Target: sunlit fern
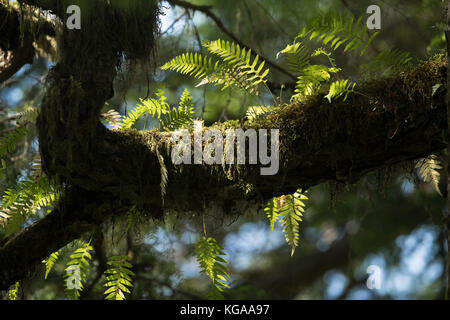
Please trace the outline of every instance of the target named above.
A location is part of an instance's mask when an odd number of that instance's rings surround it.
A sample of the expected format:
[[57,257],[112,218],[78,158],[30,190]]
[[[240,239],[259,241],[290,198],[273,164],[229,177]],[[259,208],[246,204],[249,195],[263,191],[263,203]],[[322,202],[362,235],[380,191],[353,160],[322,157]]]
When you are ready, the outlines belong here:
[[329,100],[330,104],[333,98],[337,98],[343,96],[344,96],[343,100],[345,101],[346,100],[349,93],[354,92],[354,89],[356,85],[356,83],[351,84],[348,80],[338,80],[331,83],[328,95],[324,96]]
[[60,256],[61,250],[57,250],[59,251],[54,252],[47,258],[42,261],[42,262],[45,266],[45,275],[44,277],[46,280],[53,267],[56,263],[58,260]]
[[69,297],[74,300],[78,300],[80,296],[80,293],[83,289],[87,279],[87,275],[90,270],[90,260],[93,259],[90,252],[94,249],[89,243],[85,243],[73,252],[70,256],[70,260],[67,264],[65,270],[64,278],[65,282],[65,291],[68,296]]
[[345,44],[344,51],[348,51],[359,50],[362,56],[372,41],[377,36],[379,32],[375,32],[371,35],[369,35],[367,26],[364,22],[362,16],[357,19],[352,15],[348,13],[342,15],[340,13],[331,11],[324,15],[320,15],[310,20],[298,35],[297,38],[308,38],[319,42],[330,47],[335,50]]
[[131,294],[130,290],[133,286],[132,277],[136,275],[131,270],[132,266],[131,259],[129,256],[124,255],[122,256],[113,256],[109,259],[107,263],[109,267],[105,272],[106,278],[106,282],[104,286],[108,288],[106,290],[104,293],[107,300],[125,300],[125,293]]
[[223,294],[224,290],[229,288],[228,281],[229,278],[227,265],[230,263],[221,257],[226,255],[221,247],[213,237],[201,237],[196,244],[196,250],[197,260],[201,268],[202,272],[206,274],[210,278],[212,286],[207,296],[211,299],[223,299]]
[[439,188],[440,172],[438,171],[442,169],[442,166],[436,155],[432,154],[426,158],[419,159],[416,163],[416,166],[419,170],[419,174],[425,182],[430,183],[441,196],[442,194]]
[[9,132],[8,132],[1,137],[0,138],[0,157],[4,157],[6,154],[14,152],[18,144],[29,132],[27,128],[23,127],[19,127]]
[[270,70],[264,68],[265,62],[260,59],[258,55],[253,57],[251,50],[245,48],[241,48],[238,44],[219,39],[214,41],[203,41],[202,45],[207,49],[209,53],[215,55],[218,60],[196,53],[186,53],[176,57],[162,66],[162,70],[172,70],[195,78],[201,80],[200,85],[211,83],[218,85],[222,85],[222,89],[235,86],[251,94],[259,94],[258,86],[267,82],[267,76]]
[[265,211],[270,223],[271,233],[273,230],[276,222],[279,221],[282,227],[282,231],[285,235],[286,242],[292,247],[291,255],[293,255],[296,247],[298,246],[299,236],[299,224],[302,220],[305,205],[304,201],[308,199],[305,192],[299,189],[294,194],[271,198],[265,208]]
[[8,300],[18,300],[19,296],[20,283],[18,282],[15,283],[9,287],[8,292]]
[[28,178],[18,182],[15,187],[7,188],[4,192],[0,209],[1,214],[0,219],[6,219],[6,234],[9,235],[20,230],[23,224],[29,217],[37,212],[40,208],[51,206],[58,200],[59,194],[53,187],[46,176],[42,176],[37,179]]

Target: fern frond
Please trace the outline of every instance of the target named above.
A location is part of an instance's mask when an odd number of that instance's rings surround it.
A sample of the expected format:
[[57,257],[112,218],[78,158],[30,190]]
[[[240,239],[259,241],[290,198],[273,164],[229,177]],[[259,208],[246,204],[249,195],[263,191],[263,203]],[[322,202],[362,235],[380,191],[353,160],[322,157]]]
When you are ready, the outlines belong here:
[[125,298],[124,292],[130,294],[130,289],[133,288],[132,277],[136,275],[130,270],[132,267],[131,260],[130,256],[114,256],[109,259],[107,263],[110,267],[105,271],[106,278],[106,282],[104,286],[108,288],[104,293],[107,300],[124,300]]
[[296,83],[295,94],[292,99],[300,98],[306,96],[313,95],[320,88],[320,84],[323,82],[329,81],[331,77],[331,72],[332,74],[340,70],[332,66],[331,68],[324,65],[309,65],[302,70],[302,75],[298,77],[298,79]]
[[228,67],[228,74],[236,81],[233,83],[233,81],[226,83],[226,87],[233,84],[236,84],[247,92],[258,94],[257,88],[260,83],[266,83],[267,79],[266,78],[269,72],[269,69],[264,69],[265,61],[260,61],[258,54],[252,61],[252,54],[251,50],[241,49],[239,44],[219,39],[214,41],[203,41],[202,45],[211,53],[217,55],[225,62]]
[[419,175],[423,178],[425,182],[432,184],[434,188],[441,196],[442,194],[439,188],[440,173],[439,172],[442,168],[442,166],[436,155],[431,155],[426,158],[417,160],[416,168],[419,168]]
[[400,71],[408,65],[412,60],[411,53],[397,49],[393,50],[386,50],[381,52],[373,59],[368,63],[362,66],[362,70],[367,71],[365,72],[371,71],[379,73],[383,76],[387,76],[391,75]]
[[353,85],[348,83],[350,81],[346,80],[338,80],[332,83],[331,83],[328,95],[324,97],[327,98],[330,103],[333,98],[337,98],[343,95],[344,95],[344,102],[347,98],[348,94],[354,91],[354,87],[356,86],[356,83],[353,83]]
[[187,128],[192,124],[194,116],[194,109],[192,99],[189,92],[186,87],[180,99],[180,103],[178,108],[171,108],[169,112],[165,115],[160,118],[160,124],[163,129],[167,131],[173,131],[182,128]]
[[65,280],[65,290],[67,294],[70,298],[74,300],[78,300],[80,296],[80,292],[83,290],[83,286],[87,279],[87,275],[90,270],[90,264],[89,262],[92,258],[90,251],[93,251],[93,247],[86,243],[74,251],[72,255],[70,255],[71,260],[66,265],[64,278]]
[[45,175],[36,179],[27,178],[18,182],[15,187],[6,189],[3,196],[0,208],[0,212],[3,212],[2,216],[5,218],[7,216],[6,234],[9,235],[18,231],[19,231],[22,225],[30,216],[43,207],[52,205],[58,198],[59,194],[55,192],[48,179]]
[[10,286],[8,290],[8,300],[17,300],[18,298],[20,285],[19,282],[16,282],[16,283]]
[[333,50],[337,50],[341,46],[345,44],[344,52],[348,51],[359,50],[362,56],[375,37],[380,32],[376,32],[370,36],[368,33],[367,26],[363,21],[363,17],[356,18],[352,15],[348,13],[342,15],[336,12],[330,12],[324,15],[320,15],[308,22],[296,38],[309,37],[310,40],[316,39],[315,40],[325,45],[329,45]]
[[163,70],[170,70],[175,71],[184,75],[192,76],[198,79],[203,79],[214,72],[218,66],[218,62],[215,64],[213,64],[212,59],[197,53],[185,53],[174,58],[168,62],[164,64],[161,68]]
[[299,42],[291,45],[287,45],[284,49],[277,53],[277,58],[280,53],[284,53],[288,62],[288,67],[293,71],[300,74],[305,67],[309,65],[309,60],[310,56],[306,48],[301,44],[303,43]]
[[143,115],[148,114],[153,117],[156,115],[159,119],[162,114],[166,114],[171,110],[168,104],[159,100],[153,99],[148,99],[146,100],[140,99],[140,102],[134,110],[130,111],[128,115],[123,118],[123,123],[121,127],[123,129],[128,129],[132,127]]
[[21,123],[25,123],[27,122],[32,123],[36,123],[36,120],[39,113],[39,109],[28,105],[26,105],[23,111],[18,114],[18,122]]
[[196,248],[197,260],[203,272],[210,278],[212,285],[212,289],[208,295],[209,298],[223,298],[222,292],[227,288],[229,288],[228,284],[229,278],[227,266],[228,261],[221,257],[226,255],[223,251],[223,249],[213,237],[201,237],[196,244]]
[[121,114],[115,110],[113,109],[111,109],[104,113],[100,115],[108,122],[111,127],[111,129],[116,130],[121,128],[123,123],[123,119]]
[[298,245],[299,235],[299,223],[303,214],[305,205],[304,201],[308,199],[306,195],[301,190],[297,190],[293,195],[288,195],[279,197],[275,206],[276,207],[277,215],[281,217],[280,221],[283,228],[282,231],[285,235],[286,242],[290,245],[292,249],[291,254],[293,256],[295,249]]
[[271,232],[273,232],[274,227],[276,222],[277,222],[279,215],[278,204],[278,200],[276,197],[272,197],[274,198],[271,198],[264,209],[264,211],[265,211],[270,223]]
[[45,266],[45,278],[46,280],[48,276],[53,267],[56,263],[59,258],[61,250],[58,250],[50,255],[47,259],[43,260],[42,262]]
[[20,140],[21,140],[27,135],[29,131],[24,127],[19,127],[7,133],[1,137],[0,138],[0,157],[2,157],[9,153],[12,153],[16,148]]

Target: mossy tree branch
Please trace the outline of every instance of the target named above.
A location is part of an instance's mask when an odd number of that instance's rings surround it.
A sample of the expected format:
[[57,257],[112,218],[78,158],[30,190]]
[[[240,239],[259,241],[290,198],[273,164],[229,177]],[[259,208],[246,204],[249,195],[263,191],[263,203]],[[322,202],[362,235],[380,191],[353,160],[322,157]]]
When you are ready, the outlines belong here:
[[[108,131],[98,119],[105,102],[113,96],[113,83],[118,65],[123,54],[129,59],[144,59],[151,55],[154,44],[158,8],[149,0],[135,1],[137,7],[123,11],[99,0],[90,3],[99,15],[83,15],[82,30],[64,32],[60,49],[61,61],[51,70],[37,123],[43,169],[50,177],[68,187],[64,199],[56,209],[40,221],[0,245],[0,289],[4,289],[24,276],[45,257],[113,215],[124,213],[133,205],[146,209],[157,219],[165,209],[174,209],[179,211],[220,209],[241,214],[250,206],[263,204],[271,196],[293,193],[298,187],[304,189],[329,180],[352,183],[368,172],[382,166],[422,157],[434,151],[445,148],[445,135],[447,130],[445,101],[446,61],[438,58],[420,64],[411,70],[390,79],[375,80],[360,86],[359,93],[350,94],[346,101],[336,100],[331,104],[321,95],[312,97],[306,102],[284,105],[266,117],[244,123],[243,129],[280,129],[280,172],[274,176],[261,176],[258,165],[231,166],[224,171],[221,165],[184,165],[180,167],[172,164],[167,149],[170,134],[151,131],[142,133],[135,131]],[[163,155],[169,178],[164,205],[161,199],[161,177],[158,153]],[[212,126],[220,130],[240,127],[238,120]],[[432,96],[432,86],[438,83],[444,85]],[[127,32],[121,32],[124,23],[128,24]]]

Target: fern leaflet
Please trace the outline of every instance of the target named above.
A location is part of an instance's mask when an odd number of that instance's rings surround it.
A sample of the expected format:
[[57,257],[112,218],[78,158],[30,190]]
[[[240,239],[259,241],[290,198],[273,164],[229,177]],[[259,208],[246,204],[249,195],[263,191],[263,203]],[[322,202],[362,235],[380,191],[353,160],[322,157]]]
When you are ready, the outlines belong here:
[[80,296],[80,292],[82,291],[87,278],[87,274],[90,270],[90,266],[89,262],[92,258],[90,251],[94,250],[88,243],[84,243],[80,248],[76,249],[72,255],[70,255],[71,260],[66,265],[64,278],[65,280],[65,290],[69,297],[74,300],[78,300]]
[[348,83],[348,80],[338,80],[332,83],[331,83],[328,95],[324,97],[327,98],[330,103],[333,98],[337,98],[343,95],[344,95],[344,102],[347,98],[348,94],[354,91],[354,87],[356,86],[356,83],[353,83],[353,85]]
[[296,247],[298,246],[299,232],[299,223],[303,214],[305,205],[304,201],[308,199],[305,192],[300,189],[292,195],[284,195],[270,199],[264,210],[266,213],[271,225],[271,232],[272,232],[275,224],[280,217],[280,222],[283,228],[282,231],[285,235],[286,242],[292,247],[291,255],[293,255]]
[[441,164],[436,155],[431,155],[423,159],[419,159],[416,165],[416,168],[419,168],[419,174],[423,178],[425,182],[432,184],[434,188],[441,196],[442,194],[439,188],[440,173],[439,172],[442,168]]
[[8,290],[8,300],[18,300],[18,298],[20,286],[19,282],[16,282],[16,283],[10,286]]
[[43,260],[42,262],[45,266],[45,278],[46,280],[48,276],[53,267],[56,263],[59,258],[61,250],[58,250],[50,255],[47,259]]
[[302,30],[296,38],[303,38],[309,36],[310,41],[311,40],[315,39],[325,45],[329,45],[333,50],[337,50],[342,45],[346,44],[344,51],[360,50],[362,56],[374,38],[380,32],[376,32],[369,36],[368,33],[367,26],[363,21],[361,16],[357,19],[349,13],[342,15],[336,12],[330,12],[324,15],[320,15],[309,22]]
[[227,283],[229,277],[227,267],[228,261],[221,257],[227,254],[223,253],[223,249],[213,237],[201,237],[196,244],[196,248],[197,260],[202,270],[210,279],[212,284],[212,287],[207,297],[214,299],[223,299],[223,295],[222,292],[229,287]]
[[124,300],[125,298],[124,292],[130,294],[130,288],[133,288],[132,277],[136,275],[130,270],[132,267],[131,260],[130,256],[114,256],[109,259],[107,263],[110,267],[105,271],[107,281],[105,285],[108,289],[104,293],[107,300]]

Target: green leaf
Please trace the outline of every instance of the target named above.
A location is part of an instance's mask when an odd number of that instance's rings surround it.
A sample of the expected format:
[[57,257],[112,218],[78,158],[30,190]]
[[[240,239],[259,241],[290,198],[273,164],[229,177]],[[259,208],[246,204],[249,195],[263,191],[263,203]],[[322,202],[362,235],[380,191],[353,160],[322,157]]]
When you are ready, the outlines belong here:
[[107,288],[104,293],[106,296],[105,300],[123,300],[126,298],[124,293],[131,294],[130,288],[134,288],[131,277],[136,275],[130,270],[132,268],[131,259],[129,256],[123,255],[121,256],[114,256],[110,257],[107,263],[110,267],[103,273],[106,275],[106,282],[104,286]]
[[196,244],[196,248],[197,260],[202,270],[211,280],[212,287],[207,296],[210,299],[223,299],[223,295],[220,293],[229,288],[228,283],[228,267],[227,269],[228,262],[221,256],[225,255],[222,248],[214,238],[201,237]]

